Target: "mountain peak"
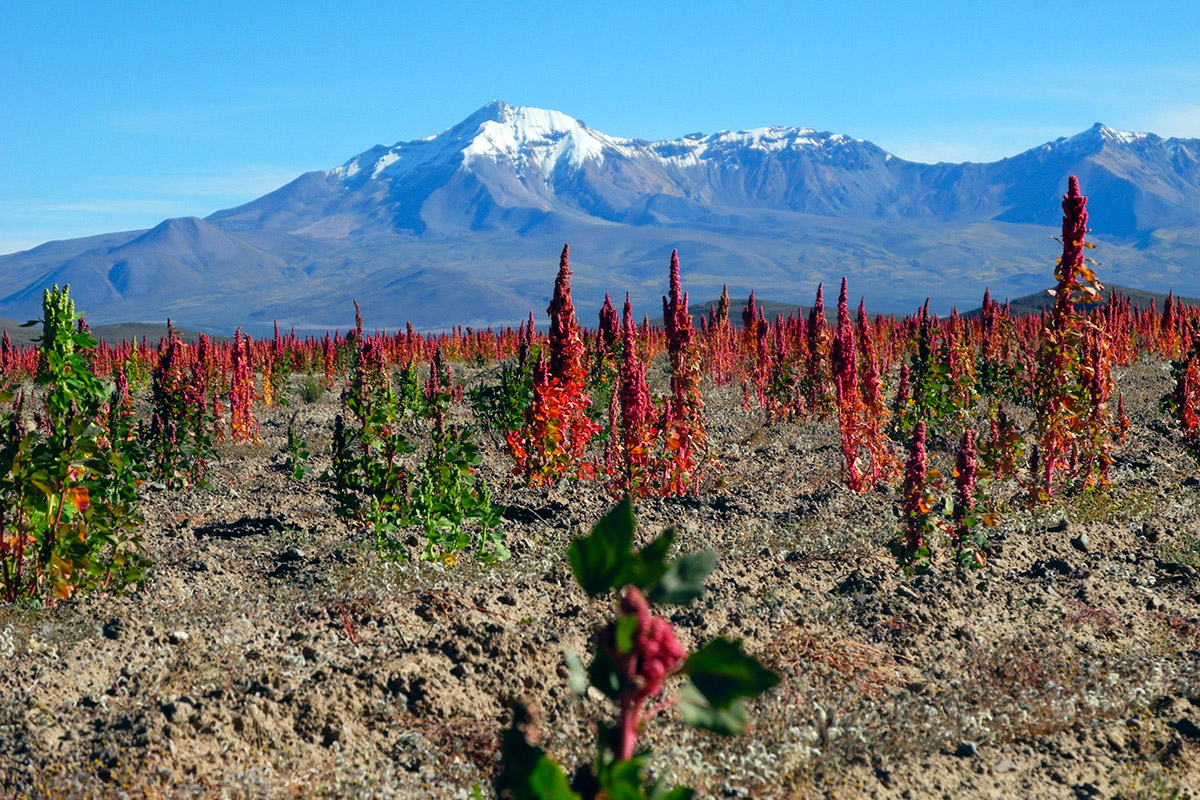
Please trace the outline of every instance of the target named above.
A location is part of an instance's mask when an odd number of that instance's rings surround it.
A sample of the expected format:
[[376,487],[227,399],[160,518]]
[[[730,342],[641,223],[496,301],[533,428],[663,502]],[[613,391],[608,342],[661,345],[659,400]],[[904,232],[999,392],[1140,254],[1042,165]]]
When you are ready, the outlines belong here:
[[1073,138],[1099,139],[1103,142],[1111,142],[1127,144],[1148,138],[1154,134],[1118,130],[1096,121],[1092,127]]
[[607,145],[616,144],[615,140],[591,130],[584,122],[558,111],[525,106],[514,106],[501,101],[492,101],[459,125],[457,139],[466,143],[461,150],[465,165],[480,157],[517,159],[529,155],[531,151],[546,151],[539,154],[541,161],[556,161],[564,155],[573,165],[592,158],[599,158]]

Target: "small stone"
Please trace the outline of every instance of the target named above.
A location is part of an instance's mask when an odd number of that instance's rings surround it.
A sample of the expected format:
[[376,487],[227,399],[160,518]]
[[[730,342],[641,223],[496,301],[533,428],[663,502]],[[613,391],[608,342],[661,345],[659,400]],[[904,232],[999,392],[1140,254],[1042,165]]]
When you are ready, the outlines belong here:
[[1158,597],[1151,595],[1147,600],[1147,609],[1153,611],[1158,610],[1162,605],[1162,601]]
[[955,755],[961,758],[975,758],[978,754],[978,748],[977,743],[967,740],[963,740],[958,743]]
[[1005,758],[998,761],[993,768],[994,773],[999,774],[1017,771],[1018,767],[1014,760]]
[[179,630],[174,632],[169,635],[169,640],[171,644],[181,644],[187,642],[191,636],[185,631]]
[[124,624],[120,618],[114,617],[105,622],[102,628],[102,633],[104,638],[112,640],[119,639],[123,630]]
[[1174,723],[1168,724],[1183,736],[1189,739],[1200,741],[1200,726],[1186,716]]
[[297,548],[293,547],[279,554],[276,558],[277,562],[282,563],[291,563],[305,560],[306,556],[304,552]]
[[902,794],[902,798],[905,800],[915,800],[916,795],[913,789],[910,788],[905,790]]
[[1071,545],[1078,550],[1085,553],[1089,552],[1090,548],[1090,542],[1086,532],[1076,537],[1071,540]]

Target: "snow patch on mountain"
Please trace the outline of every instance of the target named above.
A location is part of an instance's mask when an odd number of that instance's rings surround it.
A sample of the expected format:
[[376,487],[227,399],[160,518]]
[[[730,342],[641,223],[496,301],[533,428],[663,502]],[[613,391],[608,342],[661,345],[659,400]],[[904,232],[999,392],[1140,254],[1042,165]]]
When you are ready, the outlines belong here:
[[535,165],[544,175],[552,175],[561,164],[575,170],[590,162],[598,164],[611,158],[628,159],[647,158],[672,167],[696,166],[707,160],[720,159],[737,150],[776,153],[785,151],[826,150],[865,145],[863,140],[809,128],[774,126],[709,134],[690,134],[681,138],[654,142],[609,136],[562,112],[493,101],[456,125],[432,137],[370,149],[330,172],[336,177],[346,181],[367,173],[372,178],[395,178],[433,163],[455,163],[460,170],[468,170],[481,159],[506,161],[522,169]]

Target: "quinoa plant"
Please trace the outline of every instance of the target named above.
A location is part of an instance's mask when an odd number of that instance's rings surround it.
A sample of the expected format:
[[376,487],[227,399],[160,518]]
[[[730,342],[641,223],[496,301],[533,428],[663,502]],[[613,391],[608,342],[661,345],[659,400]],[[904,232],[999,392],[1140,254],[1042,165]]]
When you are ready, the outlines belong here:
[[1054,302],[1037,355],[1031,387],[1035,418],[1036,464],[1031,463],[1029,486],[1032,502],[1047,502],[1056,491],[1071,482],[1087,486],[1106,481],[1110,447],[1118,431],[1105,404],[1112,388],[1107,342],[1097,329],[1076,311],[1075,304],[1097,301],[1103,288],[1085,259],[1087,224],[1086,197],[1081,195],[1077,178],[1070,175],[1068,193],[1063,197],[1062,250],[1055,272]]
[[813,306],[810,311],[806,332],[807,350],[803,383],[805,389],[807,406],[810,416],[815,419],[825,419],[833,409],[835,401],[833,389],[833,379],[830,360],[831,338],[825,316],[823,296],[823,285],[819,283]]
[[971,402],[971,387],[974,381],[955,366],[955,343],[940,341],[936,318],[930,313],[928,299],[917,317],[916,347],[907,369],[903,373],[894,408],[890,434],[898,439],[909,435],[917,421],[925,421],[928,435],[945,436],[960,423]]
[[979,455],[987,470],[997,479],[1016,477],[1018,466],[1026,450],[1019,432],[1008,416],[1002,404],[998,404],[989,415],[989,433],[986,441],[979,446]]
[[[89,332],[75,330],[74,306],[67,287],[54,287],[43,295],[43,324],[35,391],[29,395],[9,388],[0,393],[0,402],[7,406],[0,414],[0,598],[6,602],[63,599],[89,589],[111,588],[142,579],[148,566],[141,537],[135,533],[142,520],[137,507],[136,485],[140,473],[126,418],[110,409],[116,387],[97,378],[86,355],[97,346]],[[25,404],[41,399],[41,424],[32,424],[25,418]]]
[[474,413],[477,421],[494,440],[497,435],[503,436],[507,432],[519,428],[523,423],[532,400],[533,383],[532,366],[527,360],[524,364],[519,360],[509,359],[501,362],[496,382],[483,384],[469,390],[466,394],[468,405]]
[[889,412],[884,395],[884,388],[880,373],[880,362],[871,326],[867,318],[864,301],[860,299],[856,322],[859,350],[860,387],[864,415],[863,424],[863,440],[870,458],[871,482],[875,485],[890,479],[895,467],[895,459],[892,452],[892,442],[885,434]]
[[648,496],[653,493],[657,479],[657,456],[655,448],[659,422],[646,381],[645,367],[637,352],[630,300],[627,294],[623,312],[621,362],[617,388],[610,401],[609,435],[606,444],[605,464],[611,488],[617,496],[627,494],[637,498]]
[[708,459],[706,419],[700,385],[701,367],[688,306],[688,295],[682,292],[677,251],[673,251],[669,271],[669,296],[663,298],[664,325],[671,370],[670,384],[671,394],[666,403],[662,431],[665,438],[664,470],[662,492],[668,496],[682,496],[689,493],[698,493],[703,468]]
[[253,415],[254,384],[252,358],[248,339],[239,327],[236,332],[231,357],[232,363],[229,394],[231,438],[235,441],[256,441],[258,427]]
[[145,442],[152,455],[154,476],[171,486],[203,482],[208,460],[212,457],[212,415],[207,396],[207,377],[199,360],[188,361],[187,349],[168,320],[168,339],[161,347],[158,362],[152,372],[152,415]]
[[295,481],[299,481],[312,470],[307,464],[310,454],[308,441],[304,436],[297,433],[295,424],[299,412],[293,412],[289,419],[286,431],[285,447],[283,451],[284,469],[289,478]]
[[598,327],[592,339],[590,374],[590,387],[597,407],[606,408],[617,386],[623,346],[619,316],[609,294],[605,294],[605,299],[599,314]]
[[568,476],[589,477],[595,468],[585,458],[586,446],[601,428],[587,416],[592,402],[586,391],[586,373],[583,363],[584,347],[571,296],[569,258],[569,246],[564,244],[552,300],[547,310],[550,317],[549,341],[545,359],[540,357],[533,371],[533,398],[520,427],[509,431],[506,437],[507,450],[516,463],[514,474],[523,476],[530,485],[551,485]]
[[399,559],[404,553],[395,533],[407,521],[409,501],[409,473],[400,462],[401,457],[413,451],[414,447],[399,431],[400,412],[385,365],[381,345],[376,338],[359,339],[355,336],[356,355],[351,377],[342,395],[343,412],[335,418],[331,466],[327,477],[334,486],[335,500],[340,513],[354,518],[373,532],[382,553]]
[[992,519],[986,514],[978,512],[978,496],[980,492],[981,473],[977,463],[977,453],[975,447],[976,433],[967,429],[962,436],[954,472],[954,498],[949,536],[958,569],[983,567],[986,562],[985,546],[987,541],[978,525],[993,525]]
[[843,276],[837,309],[838,321],[831,349],[831,361],[840,434],[840,443],[844,462],[846,486],[853,491],[860,492],[866,488],[866,478],[860,466],[860,457],[865,449],[869,455],[867,439],[870,433],[867,423],[867,412],[860,392],[856,342],[847,304],[847,280]]
[[986,396],[999,399],[1016,399],[1019,371],[1010,359],[1009,344],[1014,334],[1012,323],[999,304],[992,299],[989,289],[985,289],[980,321],[980,346],[976,369],[979,391]]
[[988,474],[978,466],[974,431],[965,431],[962,436],[951,483],[938,470],[929,467],[926,446],[927,429],[923,421],[915,424],[909,444],[900,498],[900,527],[890,546],[899,566],[908,574],[926,572],[934,566],[935,547],[944,541],[950,547],[957,570],[981,568],[986,563],[985,538],[980,527],[995,525],[999,517],[983,508]]
[[926,450],[926,424],[919,420],[914,426],[910,437],[901,493],[901,529],[891,543],[891,549],[900,567],[907,573],[927,571],[931,567],[932,555],[932,536],[936,529],[934,510],[936,500],[928,493],[926,483],[930,479]]
[[417,468],[411,500],[411,515],[423,525],[427,541],[426,558],[440,557],[452,564],[458,552],[474,545],[478,556],[485,561],[505,561],[510,555],[505,545],[498,509],[493,505],[490,489],[477,471],[481,458],[467,428],[448,424],[447,416],[453,392],[448,369],[445,365],[440,347],[430,365],[429,378],[425,386],[425,403],[433,424],[430,448],[423,463]]
[[395,376],[395,395],[400,419],[411,420],[428,415],[429,411],[426,405],[426,398],[419,370],[414,360],[410,358],[405,367],[396,371]]
[[1171,391],[1162,398],[1160,405],[1161,409],[1172,416],[1174,424],[1180,430],[1183,447],[1193,459],[1200,463],[1200,379],[1200,338],[1193,335],[1190,345],[1179,359],[1171,362],[1171,372],[1174,384]]
[[[741,643],[718,637],[689,655],[666,619],[655,614],[650,603],[689,605],[703,593],[705,579],[715,566],[717,557],[709,550],[668,561],[675,534],[670,528],[639,551],[633,549],[636,525],[631,501],[627,497],[600,521],[589,536],[575,540],[567,554],[575,577],[589,597],[616,594],[616,618],[595,632],[593,658],[587,667],[572,658],[572,688],[581,695],[593,687],[616,706],[616,720],[598,722],[597,757],[568,778],[562,767],[515,725],[502,735],[503,768],[496,782],[497,794],[516,800],[598,800],[602,798],[633,800],[689,800],[696,795],[691,788],[648,784],[644,775],[653,755],[637,746],[642,728],[669,708],[676,707],[685,724],[724,735],[737,735],[749,724],[741,699],[757,696],[778,683],[779,677],[743,651]],[[685,679],[676,693],[668,695],[667,686]]]

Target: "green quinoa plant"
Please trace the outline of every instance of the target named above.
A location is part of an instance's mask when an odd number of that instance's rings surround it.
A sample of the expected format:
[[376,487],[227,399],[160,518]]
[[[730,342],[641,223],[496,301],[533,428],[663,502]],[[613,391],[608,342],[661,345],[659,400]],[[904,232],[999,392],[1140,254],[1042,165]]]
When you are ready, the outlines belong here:
[[524,365],[518,361],[503,361],[495,383],[486,383],[467,391],[467,403],[474,413],[477,420],[493,441],[497,441],[509,431],[518,429],[524,422],[526,413],[532,400],[533,388],[533,377],[531,365],[527,361]]
[[973,396],[974,379],[954,367],[955,346],[953,342],[939,341],[935,318],[930,314],[927,300],[919,315],[915,351],[906,370],[902,371],[901,384],[893,410],[892,424],[889,433],[897,440],[909,437],[918,421],[925,422],[928,435],[944,437],[961,422]]
[[[716,555],[709,550],[668,561],[675,531],[670,528],[637,552],[634,548],[636,524],[631,500],[627,496],[599,522],[589,536],[575,540],[568,553],[574,576],[592,599],[613,592],[617,597],[617,617],[596,632],[594,653],[589,667],[571,657],[572,688],[582,695],[592,686],[618,707],[614,723],[599,722],[597,758],[568,778],[562,767],[515,725],[502,735],[503,769],[495,784],[499,795],[517,800],[643,800],[689,800],[696,795],[692,788],[648,784],[644,772],[651,761],[651,752],[638,749],[637,740],[642,727],[671,706],[677,708],[685,724],[724,735],[740,734],[749,723],[741,699],[757,696],[778,683],[779,677],[743,651],[741,644],[720,636],[688,655],[666,619],[653,613],[651,603],[689,605],[703,593],[705,580],[716,564]],[[679,691],[669,697],[665,688],[683,678]]]
[[350,379],[342,395],[344,412],[335,418],[331,466],[326,478],[333,484],[336,507],[342,515],[354,518],[374,533],[381,552],[392,557],[403,557],[402,546],[394,535],[400,526],[407,523],[409,475],[399,459],[415,449],[399,430],[400,412],[384,361],[382,349],[376,339],[355,338],[356,356]]
[[[430,448],[423,463],[418,467],[411,499],[411,515],[423,525],[427,541],[426,558],[440,557],[453,564],[457,552],[476,544],[477,556],[486,561],[500,561],[510,557],[500,527],[500,516],[492,501],[490,489],[477,471],[481,458],[467,428],[448,424],[447,419],[453,388],[439,347],[430,366],[430,375],[424,390],[424,402],[433,423]],[[472,533],[467,526],[478,527],[478,533]]]
[[411,358],[403,368],[396,370],[395,375],[396,390],[395,397],[400,417],[405,420],[411,420],[421,416],[427,416],[429,412],[426,406],[419,370],[415,362]]
[[290,417],[287,425],[285,445],[283,452],[284,462],[284,470],[290,479],[299,481],[312,470],[307,464],[310,455],[309,446],[306,438],[296,433],[295,423],[299,412],[294,412]]
[[[115,386],[100,380],[93,372],[87,355],[97,344],[86,330],[76,330],[74,306],[67,287],[55,287],[43,295],[43,334],[40,341],[40,364],[35,381],[38,389],[29,395],[9,388],[0,393],[0,403],[7,406],[0,414],[0,599],[9,602],[67,597],[84,590],[113,587],[143,579],[147,565],[141,538],[135,532],[141,521],[137,506],[136,485],[140,470],[129,442],[127,421],[117,413],[118,424],[108,429]],[[33,424],[24,416],[24,406],[40,399],[39,424]]]

